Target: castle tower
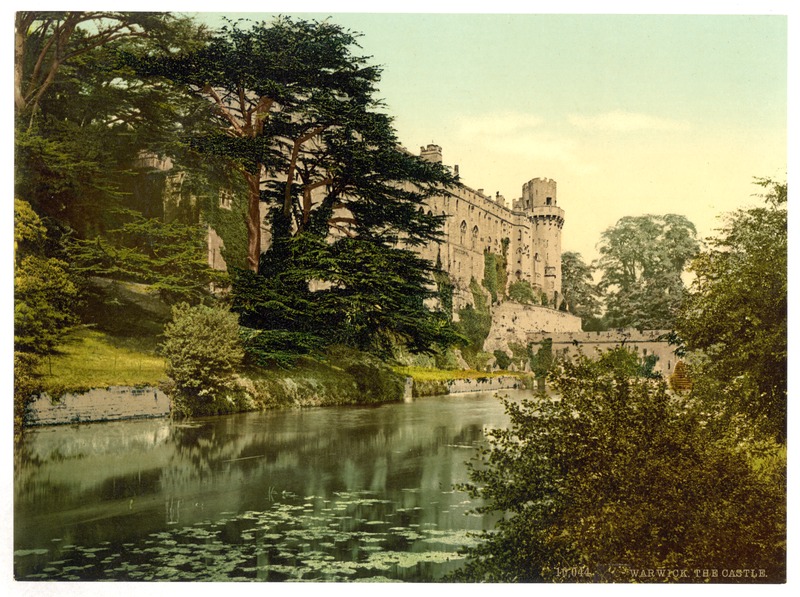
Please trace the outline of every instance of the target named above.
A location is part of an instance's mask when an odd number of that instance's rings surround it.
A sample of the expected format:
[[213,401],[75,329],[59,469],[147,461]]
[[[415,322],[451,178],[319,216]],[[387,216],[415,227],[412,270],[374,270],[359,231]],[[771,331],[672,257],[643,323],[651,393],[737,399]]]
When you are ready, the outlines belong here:
[[526,212],[532,227],[532,282],[545,293],[551,305],[558,308],[562,299],[561,290],[562,277],[561,268],[561,232],[564,222],[564,211],[557,206],[557,188],[556,181],[548,178],[535,178],[524,184],[521,198],[516,207]]
[[434,144],[428,144],[427,147],[423,146],[420,147],[420,157],[430,162],[435,163],[442,163],[442,147]]

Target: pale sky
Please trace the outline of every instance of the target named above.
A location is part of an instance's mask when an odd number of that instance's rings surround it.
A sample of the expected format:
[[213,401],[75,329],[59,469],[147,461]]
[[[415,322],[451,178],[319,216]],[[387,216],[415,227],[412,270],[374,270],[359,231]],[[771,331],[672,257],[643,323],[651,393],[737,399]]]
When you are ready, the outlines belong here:
[[[536,177],[554,178],[558,184],[558,203],[566,211],[562,248],[580,252],[588,262],[595,257],[600,233],[625,215],[679,213],[694,221],[702,238],[712,233],[720,213],[756,203],[753,177],[787,178],[787,20],[786,13],[760,14],[673,15],[393,13],[340,12],[335,9],[327,12],[282,12],[309,19],[328,19],[361,34],[361,53],[384,67],[379,95],[393,116],[401,143],[414,153],[431,141],[443,147],[444,163],[459,166],[462,181],[470,187],[504,195],[509,202],[520,195],[523,182]],[[229,17],[268,20],[276,13],[227,13]],[[196,16],[217,25],[220,14],[200,13]],[[769,13],[767,1],[758,12]]]

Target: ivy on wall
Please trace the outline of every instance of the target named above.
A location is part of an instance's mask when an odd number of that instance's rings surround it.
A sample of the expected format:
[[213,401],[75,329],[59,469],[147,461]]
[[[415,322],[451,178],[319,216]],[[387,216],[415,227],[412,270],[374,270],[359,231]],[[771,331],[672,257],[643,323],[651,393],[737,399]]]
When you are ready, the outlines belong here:
[[490,293],[492,298],[492,302],[497,302],[505,298],[505,290],[508,276],[507,269],[507,259],[505,253],[508,245],[504,243],[503,248],[504,252],[499,254],[488,251],[484,251],[484,278],[482,284]]
[[476,369],[481,369],[485,362],[490,356],[483,352],[483,346],[491,327],[491,314],[486,295],[476,280],[472,278],[470,287],[473,297],[473,305],[468,305],[464,308],[459,310],[459,320],[457,327],[460,334],[467,338],[468,344],[462,348],[462,355],[469,365]]

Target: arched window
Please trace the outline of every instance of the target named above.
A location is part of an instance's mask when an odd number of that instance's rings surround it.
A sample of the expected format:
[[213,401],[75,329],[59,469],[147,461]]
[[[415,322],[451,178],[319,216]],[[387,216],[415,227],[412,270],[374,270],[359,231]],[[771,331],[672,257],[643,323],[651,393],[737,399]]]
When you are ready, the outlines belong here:
[[477,226],[474,226],[472,230],[472,248],[475,249],[477,245],[479,230]]

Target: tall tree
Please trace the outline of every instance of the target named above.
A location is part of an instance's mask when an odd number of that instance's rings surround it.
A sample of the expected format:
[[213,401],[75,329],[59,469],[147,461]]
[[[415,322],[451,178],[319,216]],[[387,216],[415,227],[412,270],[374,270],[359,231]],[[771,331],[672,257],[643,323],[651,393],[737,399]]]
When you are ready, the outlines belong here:
[[713,411],[722,413],[725,421],[736,415],[746,417],[747,425],[756,427],[782,440],[786,438],[787,382],[787,292],[788,288],[787,235],[787,184],[760,178],[757,183],[765,188],[765,206],[738,210],[730,214],[716,236],[707,240],[708,248],[692,261],[690,269],[696,276],[678,317],[677,332],[686,349],[703,354],[704,358],[693,360],[692,372],[696,395],[713,404]]
[[687,263],[699,250],[695,227],[685,216],[672,214],[658,215],[630,216],[620,219],[617,224],[602,233],[599,248],[601,256],[595,267],[603,272],[599,287],[605,292],[606,308],[605,318],[609,325],[616,327],[635,327],[643,329],[672,329],[677,309],[683,297],[684,285],[681,276]]
[[600,309],[599,292],[593,281],[593,268],[584,262],[580,254],[568,251],[562,253],[561,260],[562,282],[562,292],[566,305],[566,309],[571,313],[581,317],[583,324],[596,317]]
[[[336,341],[383,351],[390,336],[416,350],[428,350],[430,338],[445,338],[438,316],[424,306],[433,267],[413,255],[407,248],[440,240],[442,218],[419,209],[430,195],[445,192],[455,179],[442,165],[429,163],[401,149],[391,122],[375,94],[381,70],[351,53],[358,36],[334,24],[279,18],[269,23],[255,23],[247,30],[237,23],[225,26],[205,49],[192,53],[157,57],[135,63],[141,71],[183,83],[191,93],[208,98],[220,128],[196,141],[198,149],[229,158],[248,183],[248,270],[234,277],[233,304],[245,324],[255,330],[250,336],[251,354],[282,355],[291,344],[299,348]],[[261,256],[261,225],[269,230],[270,248]],[[262,221],[262,203],[266,203],[266,221]]]
[[164,153],[168,147],[173,152],[181,146],[182,135],[204,115],[187,103],[185,97],[166,86],[144,83],[128,68],[118,63],[116,51],[124,47],[130,52],[148,53],[163,47],[188,47],[202,43],[202,27],[194,26],[190,20],[162,13],[88,12],[20,12],[16,14],[15,109],[15,187],[17,196],[25,198],[50,226],[56,221],[84,235],[103,231],[106,209],[126,202],[130,196],[132,164],[141,151]]
[[[276,204],[287,223],[281,230],[290,230],[289,219],[298,233],[320,222],[312,222],[311,210],[321,207],[322,222],[345,233],[355,226],[358,235],[376,231],[391,210],[404,207],[406,200],[384,203],[372,192],[358,196],[357,189],[369,190],[370,185],[387,189],[386,180],[398,180],[398,169],[408,169],[410,162],[392,147],[393,154],[387,156],[386,132],[389,119],[375,110],[379,104],[373,97],[380,70],[350,52],[358,36],[334,24],[279,18],[270,23],[254,23],[248,30],[235,23],[224,26],[205,48],[195,52],[173,54],[132,61],[141,72],[165,77],[184,85],[192,93],[208,99],[219,128],[195,141],[195,147],[206,152],[227,157],[238,169],[249,187],[247,224],[249,237],[248,268],[257,271],[261,248],[262,200]],[[332,212],[340,208],[345,191],[361,201],[361,212],[344,215]],[[372,176],[357,181],[373,158],[368,152],[381,152],[387,173],[371,172]],[[430,229],[427,220],[406,213],[406,219],[422,221]],[[316,202],[315,195],[324,192],[326,201]],[[393,197],[402,194],[399,188],[392,193]]]

